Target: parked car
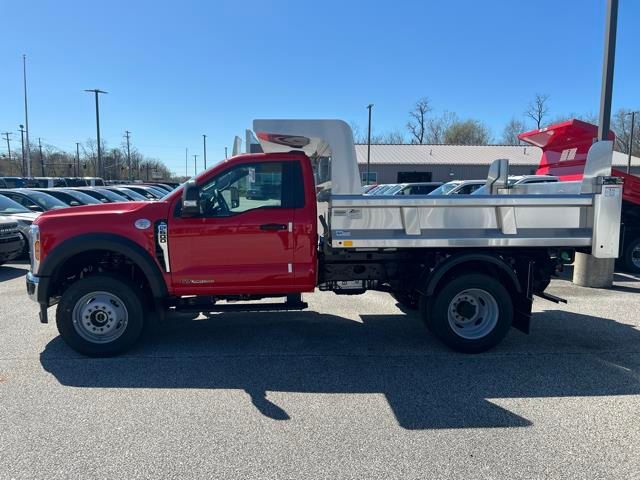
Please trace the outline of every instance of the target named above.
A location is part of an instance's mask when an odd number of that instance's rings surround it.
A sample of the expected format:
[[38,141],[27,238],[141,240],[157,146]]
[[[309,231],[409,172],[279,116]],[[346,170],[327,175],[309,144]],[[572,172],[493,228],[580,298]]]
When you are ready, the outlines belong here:
[[[554,183],[559,181],[559,177],[548,175],[522,175],[520,176],[509,176],[507,180],[507,188],[511,188],[515,187],[519,185],[531,184],[550,183]],[[484,195],[489,194],[488,189],[484,186],[472,193],[475,195]]]
[[27,183],[30,188],[45,188],[64,187],[68,186],[64,178],[58,177],[35,177],[27,179]]
[[144,196],[137,192],[125,187],[115,186],[109,186],[104,188],[125,197],[127,200],[134,201],[147,201],[148,199]]
[[79,191],[88,195],[98,200],[102,203],[128,202],[128,200],[123,196],[111,191],[104,188],[92,187],[76,187],[75,190]]
[[24,239],[20,233],[18,223],[10,217],[0,216],[0,265],[8,262],[19,256],[24,251]]
[[100,204],[101,202],[93,197],[74,189],[68,188],[54,188],[52,189],[36,189],[37,191],[41,191],[50,195],[70,206],[78,206],[96,204]]
[[8,177],[0,177],[0,181],[4,184],[3,188],[23,188],[27,186],[27,180],[21,177]]
[[395,184],[382,184],[380,185],[379,185],[375,188],[371,189],[367,194],[368,195],[381,195],[383,194],[388,190],[397,185]]
[[126,189],[127,188],[144,196],[148,200],[157,200],[165,196],[165,194],[154,189],[146,186],[140,185],[126,185]]
[[0,194],[18,203],[33,212],[42,212],[50,210],[69,207],[67,204],[48,194],[37,190],[25,188],[18,189],[0,189]]
[[400,184],[385,192],[384,195],[427,195],[437,188],[442,185],[442,182],[416,182],[414,183],[406,183]]
[[167,192],[168,193],[174,190],[173,189],[173,188],[165,184],[157,183],[153,183],[155,184],[143,184],[145,185],[159,189]]
[[98,186],[104,186],[105,184],[104,179],[97,177],[64,177],[67,186],[72,187]]
[[429,195],[466,195],[471,194],[486,184],[486,180],[455,180],[446,183],[433,190]]
[[23,245],[23,253],[28,253],[29,244],[28,240],[30,227],[34,220],[37,219],[40,213],[30,211],[29,209],[1,194],[0,195],[0,216],[8,217],[18,224],[18,228],[24,242]]

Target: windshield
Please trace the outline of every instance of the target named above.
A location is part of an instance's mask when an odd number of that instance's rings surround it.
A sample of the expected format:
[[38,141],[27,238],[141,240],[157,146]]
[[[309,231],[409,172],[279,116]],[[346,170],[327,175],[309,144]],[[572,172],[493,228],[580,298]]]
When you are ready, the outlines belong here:
[[449,182],[444,184],[432,191],[429,195],[448,195],[452,190],[460,185],[460,182]]
[[401,185],[397,185],[388,190],[383,194],[387,195],[394,195],[399,191],[404,188],[404,185],[400,184]]
[[140,201],[147,201],[147,198],[137,192],[134,191],[128,188],[117,188],[116,191],[128,196],[133,200]]
[[33,201],[46,210],[49,210],[68,207],[68,205],[56,198],[48,194],[33,190],[25,194]]
[[99,200],[83,192],[76,190],[64,190],[63,193],[65,193],[69,196],[84,204],[88,205],[101,204]]
[[0,194],[0,214],[26,213],[30,213],[32,212],[18,203]]
[[127,199],[123,196],[111,191],[104,189],[96,189],[96,191],[97,191],[106,197],[113,202],[127,202]]

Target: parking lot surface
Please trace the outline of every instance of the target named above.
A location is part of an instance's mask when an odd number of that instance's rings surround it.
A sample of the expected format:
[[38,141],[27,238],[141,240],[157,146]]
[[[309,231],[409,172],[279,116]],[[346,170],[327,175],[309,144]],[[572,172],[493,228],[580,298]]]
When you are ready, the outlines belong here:
[[353,297],[322,293],[304,296],[311,309],[299,312],[212,315],[210,319],[173,318],[149,333],[135,350],[115,359],[89,359],[72,352],[58,337],[51,308],[49,325],[38,324],[37,306],[26,297],[23,278],[27,265],[0,266],[0,478],[188,478],[400,478],[407,479],[430,478],[640,478],[640,301],[640,278],[618,273],[612,290],[593,290],[576,287],[566,280],[554,280],[548,292],[568,299],[568,306],[537,300],[531,336],[513,330],[497,349],[480,355],[462,355],[447,350],[427,333],[416,314],[402,312],[389,295],[375,292]]

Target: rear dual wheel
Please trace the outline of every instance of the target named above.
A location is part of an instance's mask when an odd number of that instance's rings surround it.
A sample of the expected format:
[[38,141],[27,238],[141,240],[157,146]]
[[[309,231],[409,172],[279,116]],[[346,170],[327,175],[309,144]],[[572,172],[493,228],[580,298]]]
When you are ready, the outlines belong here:
[[450,279],[431,297],[421,296],[420,306],[421,314],[429,329],[449,347],[457,351],[468,353],[479,353],[492,348],[502,341],[510,329],[513,319],[513,304],[509,293],[502,284],[490,276],[481,274],[467,274]]
[[144,311],[137,287],[127,279],[108,275],[96,275],[81,280],[71,285],[63,294],[56,312],[56,321],[60,336],[75,350],[87,356],[111,356],[129,349],[140,337],[144,324]]

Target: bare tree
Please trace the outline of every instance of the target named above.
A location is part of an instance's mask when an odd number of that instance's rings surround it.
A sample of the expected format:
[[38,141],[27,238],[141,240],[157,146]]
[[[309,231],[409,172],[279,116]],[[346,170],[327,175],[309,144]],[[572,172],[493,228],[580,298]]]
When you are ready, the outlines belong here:
[[536,126],[539,130],[542,126],[544,120],[547,115],[549,110],[548,105],[549,95],[545,94],[541,94],[537,93],[525,112],[525,115],[533,120]]
[[416,144],[423,144],[425,140],[425,135],[427,127],[427,115],[431,110],[429,99],[425,97],[417,101],[413,109],[409,113],[410,119],[406,126],[411,136],[411,143]]
[[399,130],[394,130],[386,133],[382,135],[381,143],[390,144],[404,144],[406,140],[404,133]]
[[501,143],[505,145],[518,145],[521,143],[517,135],[526,131],[526,127],[524,122],[516,117],[512,117],[509,121],[504,128],[502,136]]
[[437,117],[431,118],[427,121],[425,137],[425,143],[432,144],[441,144],[445,143],[445,133],[451,125],[458,121],[458,118],[456,114],[452,112],[445,111],[443,114]]
[[488,127],[478,120],[470,119],[463,121],[457,121],[448,127],[444,135],[444,143],[447,144],[472,145],[485,145],[489,143],[491,139],[491,135]]
[[636,122],[633,134],[633,139],[631,139],[631,117],[628,110],[624,109],[619,109],[612,118],[611,126],[616,135],[615,150],[625,153],[629,151],[630,144],[632,151],[632,155],[636,156],[640,156],[640,115],[636,113]]

